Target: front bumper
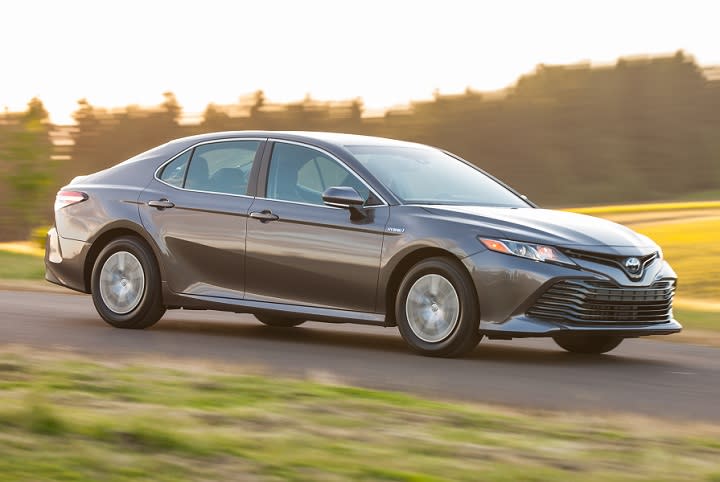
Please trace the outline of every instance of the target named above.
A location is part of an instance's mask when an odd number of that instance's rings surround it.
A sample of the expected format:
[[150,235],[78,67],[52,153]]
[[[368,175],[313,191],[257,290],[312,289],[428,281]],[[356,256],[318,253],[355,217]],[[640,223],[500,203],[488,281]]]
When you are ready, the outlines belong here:
[[609,335],[627,337],[634,337],[654,335],[664,335],[676,333],[682,331],[682,325],[674,319],[661,324],[626,324],[618,323],[611,326],[606,325],[598,326],[583,326],[573,325],[557,321],[542,320],[522,315],[512,317],[503,323],[480,322],[479,331],[490,339],[504,339],[528,337],[551,337],[563,333],[572,332],[588,334]]
[[619,269],[599,263],[583,262],[578,269],[511,256],[485,250],[462,260],[472,276],[478,296],[481,316],[479,331],[490,338],[545,337],[570,332],[632,337],[678,333],[682,328],[681,324],[671,316],[663,322],[646,322],[620,319],[606,320],[600,319],[578,323],[562,319],[538,318],[528,313],[543,293],[557,282],[565,280],[582,280],[609,281],[621,288],[634,288],[648,287],[658,280],[676,280],[675,273],[666,262],[660,260],[649,266],[641,280],[632,281]]

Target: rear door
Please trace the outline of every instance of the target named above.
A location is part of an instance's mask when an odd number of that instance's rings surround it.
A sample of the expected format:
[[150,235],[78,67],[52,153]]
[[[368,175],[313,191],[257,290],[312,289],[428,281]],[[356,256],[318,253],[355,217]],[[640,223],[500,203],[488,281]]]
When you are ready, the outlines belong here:
[[308,146],[277,141],[272,148],[269,165],[262,167],[258,183],[258,196],[251,206],[247,226],[246,299],[368,312],[374,312],[383,235],[390,209],[375,195],[375,206],[367,207],[365,219],[352,219],[349,210],[324,205],[321,194],[329,186],[349,186],[354,188],[367,200],[371,190],[356,174],[336,158],[327,153]]
[[253,198],[248,189],[255,171],[251,168],[262,155],[265,139],[233,139],[203,143],[187,150],[161,168],[141,197],[140,211],[143,224],[161,249],[164,281],[172,292],[189,294],[233,298],[244,297],[246,218]]

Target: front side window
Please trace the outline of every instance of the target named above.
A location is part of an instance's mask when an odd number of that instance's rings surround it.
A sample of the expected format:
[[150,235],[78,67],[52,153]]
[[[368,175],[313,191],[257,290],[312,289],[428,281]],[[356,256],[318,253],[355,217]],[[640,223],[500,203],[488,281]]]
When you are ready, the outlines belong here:
[[276,143],[271,157],[268,175],[266,198],[323,205],[322,194],[328,187],[346,186],[355,188],[362,197],[367,200],[369,195],[369,190],[356,175],[335,160],[314,149],[292,144]]
[[248,179],[260,141],[228,141],[201,145],[195,148],[191,158],[184,186],[187,189],[221,193],[243,195],[247,193]]
[[513,192],[482,172],[463,162],[437,149],[419,146],[346,146],[351,152],[369,171],[404,203],[427,204],[463,204],[505,207],[530,207],[530,205]]

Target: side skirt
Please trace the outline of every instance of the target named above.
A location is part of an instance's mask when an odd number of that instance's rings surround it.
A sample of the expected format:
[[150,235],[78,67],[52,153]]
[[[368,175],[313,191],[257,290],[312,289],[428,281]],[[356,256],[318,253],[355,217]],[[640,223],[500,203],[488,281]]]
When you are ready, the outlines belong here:
[[213,310],[241,313],[286,315],[313,321],[336,323],[349,323],[379,326],[386,326],[385,314],[361,312],[309,306],[246,300],[209,296],[182,294],[174,293],[166,289],[163,294],[164,301],[168,309]]

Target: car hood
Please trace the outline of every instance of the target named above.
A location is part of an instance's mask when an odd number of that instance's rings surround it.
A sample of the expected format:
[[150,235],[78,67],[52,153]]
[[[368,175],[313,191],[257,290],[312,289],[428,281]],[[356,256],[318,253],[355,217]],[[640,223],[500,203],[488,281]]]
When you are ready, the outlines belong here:
[[647,237],[619,224],[599,218],[570,212],[531,208],[501,208],[495,207],[434,205],[424,207],[433,215],[475,226],[479,235],[529,242],[573,248],[644,248],[657,249],[657,245]]

